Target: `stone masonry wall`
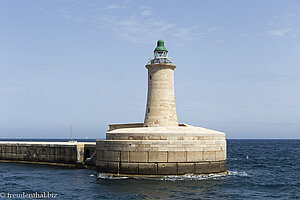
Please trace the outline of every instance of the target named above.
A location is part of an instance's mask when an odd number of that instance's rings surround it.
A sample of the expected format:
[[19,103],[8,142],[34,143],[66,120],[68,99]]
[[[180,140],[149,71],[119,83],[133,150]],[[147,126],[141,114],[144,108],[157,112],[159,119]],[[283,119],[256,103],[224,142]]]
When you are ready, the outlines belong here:
[[100,172],[106,172],[118,174],[152,175],[177,175],[189,173],[199,174],[225,172],[226,170],[226,140],[207,140],[199,141],[185,140],[181,141],[167,140],[117,140],[105,140],[101,141],[97,140],[97,151],[96,166]]
[[[20,161],[33,162],[66,164],[75,165],[83,161],[84,149],[78,148],[77,144],[62,143],[32,142],[0,142],[0,160],[13,161]],[[95,144],[89,146],[90,151],[95,150]],[[82,159],[80,158],[82,155]]]
[[174,89],[174,70],[176,66],[172,64],[164,64],[163,63],[159,64],[145,65],[148,70],[148,90],[147,105],[145,117],[144,126],[149,127],[174,127],[178,126],[177,116],[176,111]]

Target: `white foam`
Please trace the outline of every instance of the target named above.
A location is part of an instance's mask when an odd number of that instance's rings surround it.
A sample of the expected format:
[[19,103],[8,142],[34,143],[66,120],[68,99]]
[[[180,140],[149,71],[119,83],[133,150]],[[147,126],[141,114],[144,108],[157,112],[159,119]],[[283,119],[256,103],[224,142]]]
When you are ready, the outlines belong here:
[[228,171],[228,174],[213,174],[203,175],[187,174],[179,176],[173,175],[158,177],[152,177],[132,176],[128,177],[118,176],[114,176],[106,174],[101,173],[97,175],[97,178],[100,179],[144,179],[155,180],[159,180],[166,181],[164,180],[171,181],[184,181],[195,180],[220,179],[229,178],[233,176],[238,176],[245,177],[249,176],[246,172],[242,171],[241,172],[235,171]]
[[246,176],[250,176],[250,175],[243,171],[240,172],[236,171],[228,171],[228,175],[231,176],[243,176],[241,177]]
[[159,180],[164,180],[177,181],[194,180],[199,180],[214,179],[218,179],[222,178],[221,179],[226,177],[228,175],[222,174],[217,174],[201,175],[190,174],[186,174],[182,176],[165,176],[158,179]]
[[97,178],[100,179],[128,179],[129,177],[114,176],[106,174],[101,173],[97,175]]

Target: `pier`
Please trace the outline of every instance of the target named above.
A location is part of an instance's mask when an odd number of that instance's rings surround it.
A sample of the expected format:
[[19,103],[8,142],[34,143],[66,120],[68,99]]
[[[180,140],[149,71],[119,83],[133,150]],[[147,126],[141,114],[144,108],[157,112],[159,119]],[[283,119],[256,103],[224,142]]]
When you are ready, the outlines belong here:
[[68,142],[38,142],[16,141],[0,141],[0,162],[20,162],[25,163],[46,164],[63,166],[78,167],[95,166],[95,151],[96,143],[92,142],[78,142],[74,141]]

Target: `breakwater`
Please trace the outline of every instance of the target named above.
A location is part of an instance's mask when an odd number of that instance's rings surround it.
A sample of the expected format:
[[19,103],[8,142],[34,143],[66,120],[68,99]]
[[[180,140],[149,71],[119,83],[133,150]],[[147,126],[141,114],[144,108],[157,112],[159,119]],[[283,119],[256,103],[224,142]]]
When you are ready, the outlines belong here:
[[92,142],[42,142],[8,141],[0,141],[0,162],[23,162],[43,164],[59,165],[75,167],[91,166],[95,166],[95,151],[96,143]]

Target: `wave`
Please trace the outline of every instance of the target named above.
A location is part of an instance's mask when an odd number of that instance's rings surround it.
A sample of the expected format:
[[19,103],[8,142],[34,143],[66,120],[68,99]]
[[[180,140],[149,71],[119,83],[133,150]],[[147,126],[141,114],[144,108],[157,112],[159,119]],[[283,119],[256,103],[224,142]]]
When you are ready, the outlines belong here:
[[147,179],[151,180],[172,181],[181,181],[198,180],[217,179],[221,179],[228,178],[233,176],[246,177],[251,176],[246,173],[247,172],[241,171],[242,172],[234,171],[228,171],[228,174],[218,174],[198,175],[194,174],[176,175],[169,175],[157,177],[153,177],[133,176],[116,176],[108,174],[102,173],[97,174],[96,177],[98,179]]
[[247,177],[251,176],[244,171],[228,171],[228,175],[231,176],[237,176],[246,177]]

